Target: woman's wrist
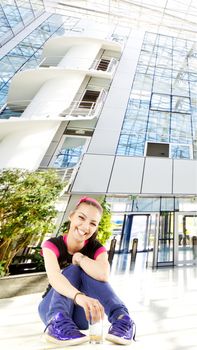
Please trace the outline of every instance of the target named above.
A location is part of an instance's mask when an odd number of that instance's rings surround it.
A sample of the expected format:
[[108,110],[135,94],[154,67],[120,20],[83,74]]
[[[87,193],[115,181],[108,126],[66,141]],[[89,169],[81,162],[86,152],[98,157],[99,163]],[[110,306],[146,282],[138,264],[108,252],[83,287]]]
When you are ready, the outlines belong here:
[[79,259],[78,261],[78,265],[81,266],[81,263],[82,261],[86,256],[82,254]]
[[77,292],[74,297],[73,299],[73,303],[76,305],[78,305],[76,300],[78,295],[86,295],[82,292]]

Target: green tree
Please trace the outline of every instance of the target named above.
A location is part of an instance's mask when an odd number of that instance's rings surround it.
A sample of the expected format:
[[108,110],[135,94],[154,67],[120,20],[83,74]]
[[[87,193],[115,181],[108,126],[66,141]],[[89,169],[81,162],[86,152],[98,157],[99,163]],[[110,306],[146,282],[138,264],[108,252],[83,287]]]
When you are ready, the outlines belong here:
[[101,242],[100,243],[104,245],[112,235],[112,224],[111,220],[112,216],[109,203],[107,203],[105,199],[101,202],[101,205],[103,209],[103,214],[100,223],[99,223],[97,239]]
[[19,169],[14,169],[12,170],[3,170],[0,174],[0,262],[2,263],[6,273],[8,274],[9,266],[17,253],[24,248],[31,244],[39,244],[43,239],[46,233],[52,233],[55,227],[53,220],[57,214],[55,207],[55,203],[63,187],[63,184],[55,171],[56,170],[38,171],[33,172]]

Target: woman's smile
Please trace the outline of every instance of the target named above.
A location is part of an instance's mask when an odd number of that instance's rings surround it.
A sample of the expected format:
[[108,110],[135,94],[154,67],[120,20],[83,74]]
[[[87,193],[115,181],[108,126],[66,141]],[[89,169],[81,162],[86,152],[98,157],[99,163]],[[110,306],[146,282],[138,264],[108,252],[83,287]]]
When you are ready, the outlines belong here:
[[80,237],[84,237],[87,233],[84,231],[78,228],[77,229],[76,227],[75,232],[77,232],[77,233]]

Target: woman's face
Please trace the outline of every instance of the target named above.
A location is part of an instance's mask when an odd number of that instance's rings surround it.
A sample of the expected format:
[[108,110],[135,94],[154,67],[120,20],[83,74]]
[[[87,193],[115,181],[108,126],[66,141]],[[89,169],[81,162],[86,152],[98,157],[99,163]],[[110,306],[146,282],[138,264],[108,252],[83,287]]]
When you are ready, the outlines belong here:
[[88,239],[94,234],[98,227],[101,218],[101,214],[97,208],[91,205],[89,205],[85,203],[81,203],[77,209],[73,212],[70,215],[70,223],[69,234],[72,234],[72,236],[76,241],[81,242],[82,242]]

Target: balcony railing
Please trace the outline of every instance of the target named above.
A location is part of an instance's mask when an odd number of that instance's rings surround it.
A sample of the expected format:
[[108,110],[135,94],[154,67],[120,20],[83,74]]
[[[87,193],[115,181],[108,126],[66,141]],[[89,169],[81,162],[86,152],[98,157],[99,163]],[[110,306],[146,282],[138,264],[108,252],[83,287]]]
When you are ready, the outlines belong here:
[[[39,65],[39,67],[47,67],[45,68],[52,67],[57,67],[60,62],[65,56],[66,55],[57,56],[53,55],[55,56],[50,56],[44,57],[41,61]],[[67,65],[63,66],[61,66],[61,69],[65,68],[66,69],[85,69],[84,67],[88,66],[89,59],[85,58],[74,58],[73,57],[72,62],[67,63]]]
[[[118,61],[114,58],[109,58],[109,60],[104,58],[99,59],[94,61],[90,67],[89,64],[89,59],[79,58],[81,59],[76,58],[78,59],[72,59],[72,62],[70,62],[66,65],[61,67],[63,70],[63,68],[68,69],[76,69],[80,70],[86,69],[103,71],[110,73],[114,71]],[[38,66],[42,68],[57,67],[60,62],[64,57],[64,55],[62,56],[52,56],[44,57],[40,63]],[[106,68],[106,69],[99,68],[99,65],[102,65],[102,60],[109,61],[109,63]]]
[[44,171],[51,169],[56,171],[58,175],[61,180],[65,185],[63,189],[62,194],[68,191],[69,191],[70,187],[71,186],[73,182],[78,169],[77,167],[67,168],[62,168],[48,167],[40,166],[37,170]]
[[70,107],[63,113],[60,115],[68,119],[71,117],[79,118],[80,117],[87,118],[91,118],[91,119],[99,115],[100,112],[103,105],[104,101],[106,97],[106,92],[105,90],[101,90],[101,91],[98,98],[96,102],[81,100],[72,102]]
[[21,108],[18,112],[17,110],[13,112],[7,105],[6,103],[0,110],[0,119],[8,119],[12,117],[20,117],[22,113]]
[[[95,60],[90,68],[91,69],[92,69],[100,71],[104,71],[109,73],[113,73],[114,72],[117,65],[117,61],[118,62],[115,58],[108,59],[110,60],[102,58],[98,60]],[[107,63],[106,65],[104,61],[109,61],[108,65]]]

